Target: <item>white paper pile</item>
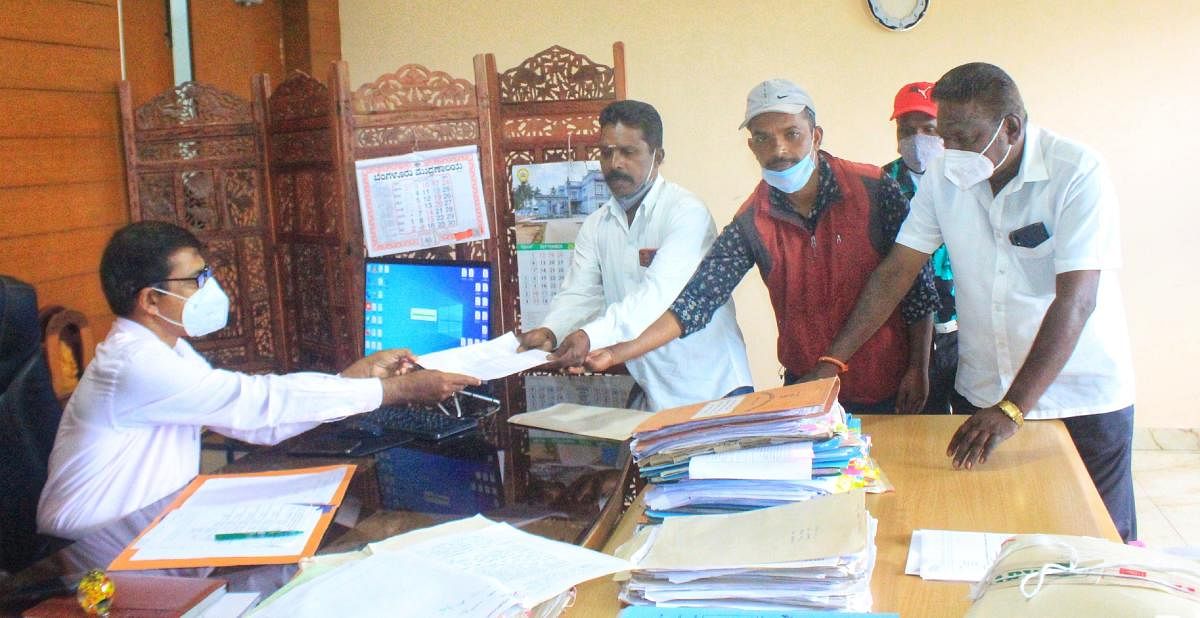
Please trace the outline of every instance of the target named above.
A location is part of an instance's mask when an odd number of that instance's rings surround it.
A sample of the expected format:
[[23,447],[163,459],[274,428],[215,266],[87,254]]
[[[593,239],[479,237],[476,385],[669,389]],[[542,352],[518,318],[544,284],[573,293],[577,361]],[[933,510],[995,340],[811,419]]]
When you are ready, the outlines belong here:
[[875,559],[875,520],[866,512],[864,492],[857,490],[791,504],[734,514],[666,519],[663,524],[642,529],[617,554],[637,564],[622,588],[621,599],[634,605],[689,606],[758,610],[814,609],[852,611],[871,611],[870,581]]

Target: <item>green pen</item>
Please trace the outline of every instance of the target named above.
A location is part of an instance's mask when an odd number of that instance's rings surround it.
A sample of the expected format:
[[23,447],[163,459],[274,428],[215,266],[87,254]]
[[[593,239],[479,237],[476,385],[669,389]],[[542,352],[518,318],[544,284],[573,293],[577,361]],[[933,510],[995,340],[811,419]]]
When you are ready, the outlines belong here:
[[303,530],[274,530],[270,531],[237,532],[231,533],[219,533],[214,535],[214,540],[220,541],[285,537],[305,534]]

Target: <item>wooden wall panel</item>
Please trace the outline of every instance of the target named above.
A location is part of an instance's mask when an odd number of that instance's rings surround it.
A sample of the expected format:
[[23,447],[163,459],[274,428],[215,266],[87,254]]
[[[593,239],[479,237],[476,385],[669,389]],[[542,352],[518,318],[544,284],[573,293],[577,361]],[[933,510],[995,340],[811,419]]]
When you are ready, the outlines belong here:
[[103,226],[81,229],[67,230],[38,235],[19,236],[0,240],[0,255],[4,256],[4,271],[39,286],[43,282],[68,276],[89,274],[95,277],[103,249],[117,226]]
[[0,91],[0,118],[10,119],[19,118],[24,122],[9,123],[2,130],[4,137],[93,136],[115,135],[119,133],[119,117],[114,113],[117,103],[115,92],[103,93],[87,93],[60,91],[5,89]]
[[110,226],[122,224],[128,219],[123,205],[125,200],[125,184],[123,178],[119,177],[110,180],[64,184],[49,184],[7,188],[0,191],[0,239],[18,236],[41,235],[69,229],[97,226]]
[[171,45],[166,4],[163,0],[124,0],[123,7],[126,65],[126,78],[131,84],[134,107],[142,105],[155,95],[174,86]]
[[119,53],[116,48],[103,49],[34,42],[0,38],[0,58],[5,59],[0,64],[0,87],[45,90],[55,90],[111,93],[120,76]]
[[[0,22],[0,38],[46,43],[54,43],[85,47],[112,49],[118,41],[118,26],[111,9],[101,5],[79,3],[72,0],[0,0],[0,15],[5,16]],[[71,19],[62,19],[63,15],[69,15]]]
[[82,311],[93,324],[97,337],[104,337],[113,319],[101,292],[97,273],[100,254],[111,233],[127,220],[115,83],[121,75],[116,0],[0,0],[0,97],[0,156],[4,172],[0,177],[0,272],[28,281],[37,288],[41,305],[59,304]]
[[231,1],[206,0],[202,2],[193,1],[189,3],[193,61],[193,79],[232,93],[246,99],[251,99],[251,81],[254,74],[265,73],[270,75],[272,83],[279,83],[285,78],[282,45],[282,14],[280,0],[265,0],[258,6],[241,6]]
[[282,5],[284,54],[285,66],[288,71],[299,70],[324,81],[330,63],[341,58],[340,25],[338,14],[338,0],[281,0]]
[[[101,137],[63,138],[22,138],[0,139],[0,161],[9,161],[4,174],[0,174],[0,188],[44,184],[65,184],[103,180],[122,177],[122,149],[118,135]],[[114,204],[119,208],[124,208],[124,204]]]

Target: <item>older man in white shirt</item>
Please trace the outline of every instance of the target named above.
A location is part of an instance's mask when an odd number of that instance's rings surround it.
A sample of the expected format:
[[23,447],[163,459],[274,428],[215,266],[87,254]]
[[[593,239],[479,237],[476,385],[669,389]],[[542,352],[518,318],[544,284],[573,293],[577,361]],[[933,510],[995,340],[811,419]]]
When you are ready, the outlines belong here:
[[48,478],[38,504],[38,531],[72,540],[156,501],[187,484],[199,472],[201,427],[252,443],[273,444],[326,422],[400,401],[438,402],[478,379],[434,371],[407,371],[414,358],[405,350],[386,350],[356,362],[338,376],[325,374],[251,375],[214,368],[185,341],[184,336],[202,336],[224,327],[230,304],[200,253],[200,242],[184,229],[162,222],[139,222],[117,230],[105,250],[99,271],[107,301],[117,318],[105,341],[101,343],[64,411],[49,462]]
[[[705,205],[693,194],[660,176],[658,169],[664,158],[661,117],[651,105],[628,99],[612,103],[601,112],[600,163],[613,198],[586,218],[577,235],[572,265],[560,291],[553,300],[542,327],[521,334],[523,348],[553,349],[552,359],[557,367],[581,367],[590,349],[604,347],[636,337],[671,305],[716,237],[715,223]],[[708,327],[686,339],[680,339],[626,364],[630,372],[646,395],[646,408],[657,410],[752,390],[744,343],[731,301],[719,308]]]
[[1020,428],[1025,419],[1062,419],[1122,538],[1137,538],[1131,467],[1134,390],[1131,356],[1117,273],[1121,263],[1117,200],[1105,166],[1087,148],[1028,123],[1024,106],[1015,83],[1002,69],[986,63],[972,63],[952,69],[935,84],[933,96],[940,106],[938,128],[947,152],[930,166],[913,200],[910,213],[888,258],[876,269],[855,310],[830,348],[829,356],[847,359],[881,322],[905,290],[897,282],[908,280],[944,241],[955,269],[960,352],[954,410],[976,411],[957,431],[946,450],[957,468],[984,464],[992,451]]

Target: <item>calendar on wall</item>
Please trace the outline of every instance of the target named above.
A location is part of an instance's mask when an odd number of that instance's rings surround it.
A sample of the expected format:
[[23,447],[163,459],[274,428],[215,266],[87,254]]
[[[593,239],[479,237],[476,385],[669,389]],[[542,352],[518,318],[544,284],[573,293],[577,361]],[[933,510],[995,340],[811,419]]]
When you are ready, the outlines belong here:
[[365,245],[369,256],[378,256],[486,239],[490,236],[479,163],[478,147],[471,146],[415,152],[400,156],[355,161]]
[[520,297],[521,329],[528,330],[541,326],[551,301],[558,292],[571,266],[575,239],[584,219],[610,199],[611,195],[597,161],[565,161],[549,163],[518,165],[512,167],[512,202],[516,220],[516,248]]

